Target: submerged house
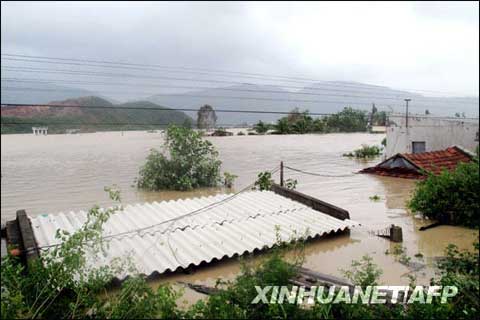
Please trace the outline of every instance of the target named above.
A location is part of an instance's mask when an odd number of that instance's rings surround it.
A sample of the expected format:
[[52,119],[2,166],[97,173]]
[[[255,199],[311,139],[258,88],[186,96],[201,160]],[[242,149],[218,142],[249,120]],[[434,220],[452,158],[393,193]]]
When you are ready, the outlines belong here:
[[388,176],[411,179],[423,179],[427,177],[426,172],[438,174],[443,170],[454,170],[460,162],[470,162],[473,158],[473,154],[457,146],[453,146],[444,150],[418,153],[399,153],[389,158],[375,166],[363,169],[358,173],[369,173],[384,176]]
[[421,153],[442,150],[454,145],[462,147],[469,150],[474,150],[479,142],[479,122],[478,118],[460,118],[438,117],[426,115],[414,115],[394,114],[389,116],[387,125],[386,138],[387,143],[386,148],[386,157],[390,157],[400,153]]
[[[108,247],[104,255],[87,251],[88,266],[95,267],[111,264],[114,259],[127,257],[133,264],[137,272],[148,277],[193,267],[270,248],[277,244],[277,240],[286,241],[314,238],[347,230],[359,224],[350,219],[348,211],[296,191],[287,189],[278,185],[273,185],[272,191],[250,191],[180,200],[128,205],[122,210],[112,215],[104,225],[102,237],[108,241]],[[61,242],[54,236],[59,228],[71,233],[80,229],[87,219],[86,211],[42,215],[34,217],[28,216],[23,209],[17,213],[17,219],[7,222],[7,243],[17,247],[24,253],[26,260],[35,259]],[[124,280],[132,271],[124,270],[114,276],[120,281]]]

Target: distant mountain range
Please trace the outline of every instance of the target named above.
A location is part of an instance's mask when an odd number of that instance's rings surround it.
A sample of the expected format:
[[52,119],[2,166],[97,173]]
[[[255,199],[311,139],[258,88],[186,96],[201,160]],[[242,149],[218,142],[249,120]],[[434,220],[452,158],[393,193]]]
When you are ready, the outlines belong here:
[[[387,87],[368,85],[350,82],[325,82],[308,86],[295,92],[288,91],[280,87],[251,84],[236,85],[227,87],[195,91],[179,94],[163,94],[150,96],[144,99],[171,107],[199,108],[202,104],[210,104],[214,109],[241,110],[288,111],[296,107],[318,113],[332,113],[337,112],[348,106],[360,109],[371,110],[373,102],[380,110],[404,112],[405,98],[413,99],[410,103],[410,112],[415,113],[423,113],[428,109],[432,114],[453,116],[457,112],[463,112],[470,116],[478,116],[479,97],[426,97],[419,94],[391,89]],[[279,115],[266,114],[218,113],[218,123],[234,124],[244,122],[253,123],[259,120],[268,121],[273,121],[279,118]]]
[[[1,115],[2,133],[16,133],[31,132],[31,127],[37,125],[47,125],[51,133],[62,133],[69,129],[78,129],[83,132],[87,131],[149,129],[157,129],[166,126],[171,123],[182,124],[194,121],[182,112],[169,109],[147,101],[130,102],[116,105],[104,99],[91,96],[59,101],[53,101],[49,103],[54,105],[83,106],[103,106],[107,108],[83,108],[61,107],[56,106],[46,107],[32,105],[26,106],[3,106]],[[144,110],[143,108],[151,108],[162,109],[162,111]],[[107,109],[109,107],[119,107],[114,109]]]
[[[296,107],[318,113],[330,113],[337,112],[348,106],[360,109],[370,110],[373,102],[379,110],[403,112],[405,107],[405,98],[410,98],[410,112],[423,114],[427,109],[431,114],[450,116],[463,112],[468,116],[478,116],[479,97],[432,97],[406,91],[393,89],[383,86],[369,85],[355,82],[335,81],[328,81],[305,86],[297,91],[288,91],[279,86],[252,84],[244,84],[178,93],[165,93],[154,95],[129,103],[138,106],[143,106],[151,103],[172,108],[191,108],[196,109],[205,104],[209,104],[215,109],[236,110],[279,111],[286,112]],[[35,90],[29,90],[27,84],[23,84],[24,88],[15,90],[2,87],[1,103],[17,103],[40,104],[85,96],[97,96],[103,100],[102,104],[111,103],[120,104],[116,101],[88,90],[45,84],[35,84]],[[260,120],[269,122],[278,119],[281,115],[270,114],[228,113],[217,112],[218,124],[230,124],[234,125],[244,123],[252,124]],[[121,117],[132,118],[138,111],[140,119],[145,116],[145,112],[132,110],[128,115],[124,113]],[[96,110],[90,114],[101,118],[105,111]],[[196,112],[186,112],[191,117],[196,120]],[[145,117],[146,121],[159,119],[155,117]],[[117,119],[116,114],[106,113],[110,117]]]

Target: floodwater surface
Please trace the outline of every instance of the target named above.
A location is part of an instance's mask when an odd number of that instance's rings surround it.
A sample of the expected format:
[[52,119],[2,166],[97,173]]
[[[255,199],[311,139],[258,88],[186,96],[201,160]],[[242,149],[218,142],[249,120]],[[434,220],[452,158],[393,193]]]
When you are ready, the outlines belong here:
[[[392,251],[394,244],[373,234],[377,231],[384,229],[393,224],[403,227],[403,245],[414,261],[428,266],[415,272],[419,283],[427,284],[434,271],[431,266],[435,258],[442,255],[447,244],[453,243],[462,248],[470,248],[472,243],[478,236],[478,231],[459,227],[443,226],[419,232],[418,227],[429,223],[407,212],[405,204],[415,185],[415,181],[354,173],[361,169],[378,163],[381,158],[363,161],[342,157],[343,153],[349,152],[363,144],[380,144],[384,134],[354,133],[350,134],[238,136],[208,138],[218,150],[223,164],[221,169],[239,175],[232,191],[220,188],[181,192],[171,191],[149,192],[138,190],[132,186],[140,168],[151,148],[160,148],[163,141],[161,133],[133,132],[104,132],[85,134],[39,136],[29,135],[1,135],[1,223],[15,218],[16,209],[25,209],[29,215],[67,211],[86,210],[95,204],[106,205],[111,204],[102,188],[116,184],[120,188],[123,203],[128,204],[190,197],[240,190],[253,182],[258,172],[273,169],[283,160],[286,166],[305,171],[313,175],[285,169],[285,179],[292,178],[298,181],[297,190],[333,204],[349,211],[351,219],[360,222],[361,226],[353,229],[351,233],[309,242],[305,249],[305,267],[321,272],[341,276],[341,269],[347,269],[353,259],[359,259],[368,253],[383,270],[381,282],[388,285],[407,284],[409,269],[385,251]],[[234,259],[197,269],[193,274],[176,274],[165,276],[152,284],[177,280],[214,285],[217,278],[231,279],[239,272],[240,264]],[[369,198],[377,194],[381,199],[375,202]],[[187,292],[187,298],[196,296],[191,292]],[[423,257],[413,258],[420,252]]]

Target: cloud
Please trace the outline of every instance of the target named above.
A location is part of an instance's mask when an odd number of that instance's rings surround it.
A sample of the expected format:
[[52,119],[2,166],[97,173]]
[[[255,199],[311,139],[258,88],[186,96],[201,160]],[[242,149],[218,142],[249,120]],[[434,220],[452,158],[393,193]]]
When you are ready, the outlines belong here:
[[349,80],[395,87],[457,92],[464,94],[478,95],[479,79],[479,54],[478,3],[439,2],[435,3],[352,3],[305,3],[235,2],[231,3],[199,2],[162,3],[148,2],[48,2],[44,3],[2,2],[1,40],[2,52],[61,57],[68,57],[240,71],[305,77],[323,80]]

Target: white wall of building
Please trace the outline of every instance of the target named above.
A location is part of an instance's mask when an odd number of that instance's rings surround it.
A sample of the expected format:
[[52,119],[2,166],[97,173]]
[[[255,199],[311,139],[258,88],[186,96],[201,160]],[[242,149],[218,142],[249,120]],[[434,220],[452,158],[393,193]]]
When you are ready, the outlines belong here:
[[427,152],[445,149],[453,145],[460,146],[469,150],[474,151],[479,142],[478,141],[479,124],[478,119],[439,118],[426,116],[419,116],[409,115],[408,122],[408,130],[405,125],[406,121],[405,115],[390,115],[387,130],[387,135],[386,158],[399,153],[412,153],[412,142],[416,141],[420,142],[425,141],[425,148]]

